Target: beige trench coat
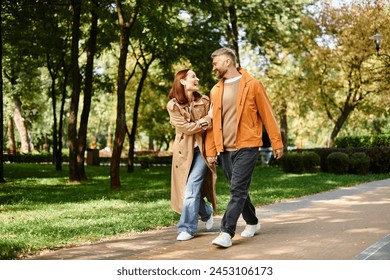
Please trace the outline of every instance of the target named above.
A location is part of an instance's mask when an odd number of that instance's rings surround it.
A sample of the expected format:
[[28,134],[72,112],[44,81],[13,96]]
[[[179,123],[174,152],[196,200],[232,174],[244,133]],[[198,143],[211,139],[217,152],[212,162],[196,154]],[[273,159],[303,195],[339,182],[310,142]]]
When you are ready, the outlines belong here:
[[205,197],[212,205],[214,213],[217,213],[216,200],[216,190],[215,185],[217,176],[215,165],[209,165],[205,157],[205,146],[204,148],[205,131],[199,124],[207,122],[209,130],[212,127],[211,122],[211,118],[207,115],[210,105],[209,97],[205,95],[192,103],[192,109],[190,114],[188,105],[181,105],[177,103],[175,99],[170,100],[166,106],[170,116],[170,122],[175,128],[176,135],[173,146],[172,171],[171,174],[171,206],[174,211],[181,213],[184,197],[186,184],[193,158],[195,141],[199,147],[203,158],[208,166],[207,173],[201,189],[201,198]]

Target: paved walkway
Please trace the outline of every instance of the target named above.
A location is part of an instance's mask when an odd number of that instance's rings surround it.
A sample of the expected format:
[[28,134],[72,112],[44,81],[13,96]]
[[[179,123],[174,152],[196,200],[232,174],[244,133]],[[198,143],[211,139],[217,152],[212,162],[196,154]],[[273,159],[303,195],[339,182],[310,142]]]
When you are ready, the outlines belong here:
[[233,246],[226,249],[211,245],[211,241],[218,235],[221,216],[216,216],[214,226],[210,231],[206,231],[202,224],[196,237],[190,241],[182,242],[176,241],[176,227],[170,227],[138,234],[133,234],[110,240],[52,251],[45,251],[28,259],[61,260],[176,260],[182,259],[215,260],[231,259],[272,260],[332,260],[373,259],[390,260],[390,179],[360,185],[355,187],[345,188],[262,207],[257,207],[257,213],[262,225],[261,231],[252,238],[243,238],[238,234],[244,229],[244,222],[240,219],[237,234],[233,239]]

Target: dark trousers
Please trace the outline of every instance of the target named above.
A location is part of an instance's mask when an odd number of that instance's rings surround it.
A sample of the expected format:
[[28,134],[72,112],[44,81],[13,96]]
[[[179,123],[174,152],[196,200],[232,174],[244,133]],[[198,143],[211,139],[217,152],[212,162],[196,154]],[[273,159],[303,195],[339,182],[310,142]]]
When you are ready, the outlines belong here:
[[252,177],[252,174],[257,162],[259,153],[258,151],[258,147],[253,147],[249,148],[245,148],[234,151],[227,151],[220,153],[220,159],[223,171],[230,184],[230,200],[226,210],[222,219],[221,227],[221,231],[229,233],[234,238],[236,227],[240,214],[242,215],[247,224],[254,225],[258,223],[258,219],[256,216],[255,208],[250,200],[249,189]]

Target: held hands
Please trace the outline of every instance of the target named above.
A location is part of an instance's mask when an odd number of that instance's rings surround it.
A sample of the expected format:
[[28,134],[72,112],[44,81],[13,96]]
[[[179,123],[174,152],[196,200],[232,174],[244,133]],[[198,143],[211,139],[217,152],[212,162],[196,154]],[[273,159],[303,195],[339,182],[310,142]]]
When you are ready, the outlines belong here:
[[283,149],[276,149],[278,150],[274,150],[273,153],[275,159],[280,159],[283,155]]
[[211,165],[215,164],[217,161],[217,157],[215,156],[207,156],[206,158],[207,162]]

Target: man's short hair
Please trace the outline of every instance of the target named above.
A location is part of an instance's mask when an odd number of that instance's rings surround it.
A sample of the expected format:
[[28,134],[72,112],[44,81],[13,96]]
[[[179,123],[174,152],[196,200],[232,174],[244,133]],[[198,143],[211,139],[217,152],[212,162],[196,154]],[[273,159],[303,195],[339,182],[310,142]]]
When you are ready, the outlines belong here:
[[229,56],[227,57],[235,64],[233,65],[237,65],[236,56],[235,51],[232,49],[227,47],[223,47],[215,51],[211,54],[211,58],[215,58],[213,57],[223,55]]

